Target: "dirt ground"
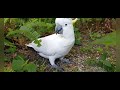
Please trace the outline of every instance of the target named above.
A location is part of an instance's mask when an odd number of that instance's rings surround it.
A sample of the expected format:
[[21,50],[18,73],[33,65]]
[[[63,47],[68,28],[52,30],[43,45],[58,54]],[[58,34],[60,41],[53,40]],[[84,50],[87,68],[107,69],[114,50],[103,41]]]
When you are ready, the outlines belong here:
[[[103,68],[95,66],[88,66],[90,65],[86,64],[86,60],[92,57],[93,55],[93,54],[87,53],[81,53],[80,50],[80,46],[76,46],[76,45],[71,49],[70,53],[66,56],[67,59],[71,59],[69,60],[76,63],[77,64],[70,64],[64,63],[59,60],[56,60],[56,64],[61,67],[66,71],[64,72],[106,72]],[[23,48],[25,49],[21,48],[23,49],[18,49],[18,53],[24,55],[26,59],[27,59],[32,62],[35,62],[39,69],[38,68],[38,72],[56,72],[56,70],[52,68],[51,68],[50,64],[48,60],[43,58],[37,54],[38,53],[31,48]],[[98,56],[96,55],[94,53],[94,57],[95,56]]]
[[[80,49],[84,47],[86,48],[86,46],[85,45],[90,42],[83,40],[85,42],[80,42],[83,44],[81,45],[74,45],[74,46],[66,57],[67,59],[71,59],[69,60],[76,63],[77,64],[68,64],[64,63],[59,60],[56,60],[56,64],[61,67],[66,71],[64,72],[106,72],[106,70],[102,68],[101,67],[88,65],[86,62],[89,60],[94,59],[92,58],[97,59],[100,57],[100,53],[96,52],[96,51],[94,52],[84,51],[84,52],[80,50]],[[41,57],[41,56],[38,55],[36,51],[35,51],[31,48],[29,48],[22,44],[23,45],[18,44],[17,46],[17,50],[16,53],[15,53],[11,55],[12,54],[6,54],[7,57],[9,57],[13,58],[17,55],[21,55],[25,57],[25,59],[31,61],[29,62],[33,62],[37,65],[38,69],[37,72],[57,72],[57,70],[52,68],[51,67],[49,62],[50,61],[46,59]],[[111,55],[109,55],[108,59],[112,61],[114,61],[116,57],[115,56],[115,50],[111,48],[110,49]],[[92,50],[94,51],[94,49],[90,49],[90,51]],[[10,63],[9,65],[11,65]]]
[[[84,52],[80,50],[81,47],[82,49],[84,45],[80,46],[82,45],[77,46],[79,45],[74,45],[74,46],[66,57],[68,59],[73,62],[77,63],[75,64],[69,64],[61,62],[60,60],[56,60],[56,64],[61,67],[66,71],[64,72],[106,72],[106,70],[100,67],[96,66],[92,66],[87,64],[86,61],[90,60],[94,57],[96,59],[100,57],[100,54],[96,52],[93,53],[91,52],[84,51]],[[13,58],[17,55],[21,55],[25,57],[25,59],[31,61],[29,62],[33,62],[37,65],[38,69],[37,72],[57,72],[57,70],[52,68],[51,67],[49,62],[50,61],[46,59],[41,57],[41,56],[38,55],[36,51],[35,51],[31,48],[25,47],[25,46],[23,47],[17,46],[17,49],[16,54],[15,52],[12,56],[10,53],[10,57]],[[115,59],[115,50],[111,48],[111,54],[108,58],[108,59],[113,60]],[[9,54],[7,54],[5,55],[9,57]]]

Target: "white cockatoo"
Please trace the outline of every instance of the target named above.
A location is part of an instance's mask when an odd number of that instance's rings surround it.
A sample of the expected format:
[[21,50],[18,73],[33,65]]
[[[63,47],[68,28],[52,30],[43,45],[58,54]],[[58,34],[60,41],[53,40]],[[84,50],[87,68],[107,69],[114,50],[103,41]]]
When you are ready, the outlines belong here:
[[56,24],[55,31],[57,33],[41,38],[37,39],[40,40],[41,40],[41,45],[39,48],[34,42],[34,41],[31,43],[27,44],[27,46],[32,48],[36,51],[37,51],[39,55],[47,59],[49,59],[50,63],[53,67],[58,69],[61,70],[63,69],[59,67],[55,64],[55,60],[58,59],[68,62],[69,62],[69,60],[64,58],[69,52],[73,46],[75,42],[74,28],[73,25],[77,20],[78,19],[72,20],[72,18],[56,18],[55,23]]

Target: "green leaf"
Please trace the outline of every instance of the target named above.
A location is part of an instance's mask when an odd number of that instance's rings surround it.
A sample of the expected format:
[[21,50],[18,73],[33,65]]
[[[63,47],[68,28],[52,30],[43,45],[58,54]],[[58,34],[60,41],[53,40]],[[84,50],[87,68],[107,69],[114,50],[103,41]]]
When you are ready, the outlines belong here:
[[20,33],[20,30],[14,30],[16,31],[12,30],[11,31],[10,30],[6,36],[8,37],[13,36]]
[[26,62],[19,56],[18,56],[14,59],[13,60],[12,65],[12,69],[16,71],[21,71],[23,67],[23,64]]
[[9,53],[13,53],[16,52],[16,47],[11,47],[5,50],[5,51]]
[[95,66],[97,63],[97,61],[93,59],[94,60],[88,59],[86,62],[87,64],[91,66]]
[[38,45],[36,46],[39,47],[41,46],[40,42],[42,41],[37,39],[33,42]]
[[98,50],[96,51],[103,52],[103,48],[99,47],[95,49]]
[[[7,37],[9,36],[13,36],[17,34],[22,34],[23,35],[32,41],[36,39],[40,36],[38,32],[37,34],[37,32],[33,30],[27,30],[29,29],[25,30],[17,30],[8,32]],[[21,27],[24,28],[26,27]]]
[[100,58],[100,60],[101,60],[105,61],[107,57],[107,53],[105,51]]
[[100,58],[100,63],[104,65],[104,66],[111,67],[112,67],[112,63],[111,65],[110,61],[106,60],[107,58],[107,53],[105,51],[102,56]]
[[81,41],[81,39],[76,39],[75,42],[76,45],[80,45]]
[[6,39],[4,39],[4,44],[5,46],[16,47],[15,45]]
[[116,45],[116,31],[113,32],[100,39],[98,39],[91,43],[94,44],[102,44],[108,46],[112,46]]
[[7,62],[7,61],[11,61],[9,57],[4,57],[4,61]]
[[80,45],[81,41],[81,34],[77,28],[75,28],[75,39],[76,37],[75,42],[76,45]]
[[100,61],[104,64],[103,65],[110,67],[112,67],[111,63],[109,63],[111,62],[106,60],[104,61]]
[[20,29],[21,30],[29,30],[29,28],[25,26],[21,26]]
[[37,68],[37,67],[34,63],[30,63],[24,66],[24,70],[30,72],[36,72]]
[[4,24],[8,22],[9,20],[9,18],[4,18]]

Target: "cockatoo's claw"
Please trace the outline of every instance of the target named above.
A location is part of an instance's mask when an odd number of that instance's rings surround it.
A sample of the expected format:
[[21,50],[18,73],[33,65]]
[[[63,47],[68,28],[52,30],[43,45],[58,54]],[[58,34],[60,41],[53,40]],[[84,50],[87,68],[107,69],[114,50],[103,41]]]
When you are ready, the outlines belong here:
[[51,67],[55,68],[61,72],[64,72],[64,69],[57,66],[58,65],[54,65]]
[[66,58],[60,60],[65,63],[69,64],[73,63],[68,59],[64,59]]
[[59,59],[63,62],[69,64],[73,64],[73,62],[68,59],[64,58],[65,59]]
[[69,59],[63,58],[65,59],[59,59],[63,62],[69,64],[77,64],[74,62],[69,60]]

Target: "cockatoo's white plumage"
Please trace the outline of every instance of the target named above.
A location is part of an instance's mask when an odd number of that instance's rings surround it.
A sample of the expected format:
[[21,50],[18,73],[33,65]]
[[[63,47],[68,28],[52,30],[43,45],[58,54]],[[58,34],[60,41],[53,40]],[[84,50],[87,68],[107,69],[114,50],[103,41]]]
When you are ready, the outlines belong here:
[[58,58],[63,59],[65,55],[67,55],[73,46],[75,41],[74,30],[72,22],[72,19],[70,18],[56,18],[55,22],[56,24],[56,32],[59,34],[54,34],[41,38],[38,39],[41,40],[41,45],[40,47],[36,47],[38,46],[33,42],[27,45],[28,47],[32,47],[33,49],[39,53],[39,55],[45,58],[49,59],[49,60],[51,64],[51,65],[56,67],[55,60]]

